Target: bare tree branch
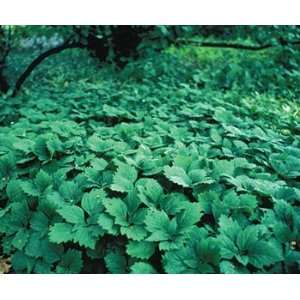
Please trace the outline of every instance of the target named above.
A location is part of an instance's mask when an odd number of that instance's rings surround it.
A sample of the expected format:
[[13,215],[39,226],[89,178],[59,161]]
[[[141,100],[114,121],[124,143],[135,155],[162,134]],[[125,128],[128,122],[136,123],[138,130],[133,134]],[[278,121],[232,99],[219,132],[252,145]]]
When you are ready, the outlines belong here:
[[[246,45],[235,43],[215,42],[205,42],[189,40],[179,40],[178,43],[179,44],[193,45],[201,47],[218,48],[227,48],[241,50],[261,51],[270,48],[276,47],[278,46],[273,44],[257,45]],[[300,41],[295,41],[289,42],[285,41],[284,43],[281,43],[281,45],[300,45]]]
[[43,61],[50,56],[57,54],[63,51],[63,50],[75,48],[84,48],[85,46],[80,43],[65,43],[61,45],[54,48],[52,48],[46,51],[41,54],[31,62],[24,72],[20,75],[16,82],[12,95],[12,97],[15,97],[21,88],[21,87],[26,80],[30,75],[35,68]]

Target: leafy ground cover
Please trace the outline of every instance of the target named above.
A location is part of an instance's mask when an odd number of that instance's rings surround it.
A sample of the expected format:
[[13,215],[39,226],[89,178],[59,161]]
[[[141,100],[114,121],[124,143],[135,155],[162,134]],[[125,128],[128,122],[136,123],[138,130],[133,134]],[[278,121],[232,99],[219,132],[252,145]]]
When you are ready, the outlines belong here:
[[300,273],[300,207],[299,89],[299,71],[280,69],[277,59],[282,53],[252,55],[248,53],[182,48],[129,64],[122,72],[117,72],[106,66],[100,72],[91,61],[88,65],[84,54],[73,51],[54,57],[37,69],[21,95],[14,99],[0,98],[0,215],[1,263],[4,270],[19,273]]

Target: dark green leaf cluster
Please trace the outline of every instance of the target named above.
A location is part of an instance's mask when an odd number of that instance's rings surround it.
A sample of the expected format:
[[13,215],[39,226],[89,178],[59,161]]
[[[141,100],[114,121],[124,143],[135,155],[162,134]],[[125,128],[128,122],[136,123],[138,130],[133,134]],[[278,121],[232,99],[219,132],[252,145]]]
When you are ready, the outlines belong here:
[[[162,58],[163,63],[154,68],[151,60],[141,62],[137,69],[154,72],[141,80],[124,81],[125,74],[130,74],[129,66],[120,76],[92,81],[85,80],[67,83],[64,76],[52,78],[49,88],[17,98],[15,103],[5,103],[1,99],[0,157],[0,255],[11,257],[13,272],[20,273],[258,273],[300,273],[300,162],[298,116],[293,113],[284,113],[281,104],[270,100],[271,96],[257,94],[247,98],[233,90],[225,93],[211,89],[200,88],[195,79],[189,77],[190,65],[182,64],[180,72]],[[261,101],[259,109],[251,104]]]

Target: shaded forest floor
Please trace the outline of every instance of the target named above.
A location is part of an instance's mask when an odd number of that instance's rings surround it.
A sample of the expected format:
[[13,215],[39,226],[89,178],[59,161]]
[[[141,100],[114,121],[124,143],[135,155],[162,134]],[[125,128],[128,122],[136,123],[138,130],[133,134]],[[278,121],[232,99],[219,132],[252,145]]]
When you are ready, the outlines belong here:
[[[289,54],[278,50],[268,50],[257,53],[246,51],[188,48],[169,48],[166,53],[130,63],[123,71],[118,71],[107,65],[100,69],[96,62],[82,51],[70,50],[49,59],[36,70],[24,86],[22,93],[14,99],[0,99],[0,147],[2,180],[0,184],[0,203],[1,209],[2,254],[12,255],[13,269],[17,272],[65,272],[57,262],[45,259],[45,253],[35,253],[26,243],[34,242],[29,237],[22,246],[16,248],[10,237],[15,233],[6,230],[11,221],[5,209],[20,196],[12,194],[12,190],[20,190],[35,210],[44,198],[53,203],[62,197],[67,203],[70,197],[78,204],[83,196],[93,188],[107,189],[115,180],[116,166],[125,165],[138,169],[138,179],[154,179],[162,186],[166,195],[177,193],[183,196],[183,201],[199,204],[204,216],[198,224],[206,232],[199,233],[201,237],[209,236],[221,240],[225,234],[219,219],[222,215],[231,216],[240,227],[264,225],[271,232],[263,238],[277,246],[272,259],[262,263],[231,260],[221,255],[220,261],[209,262],[211,267],[201,270],[201,266],[178,267],[174,260],[183,253],[176,247],[165,248],[163,253],[156,253],[151,263],[155,271],[172,273],[189,272],[265,272],[299,272],[298,236],[292,234],[288,237],[273,230],[273,225],[283,223],[280,215],[284,210],[289,211],[292,225],[286,229],[292,232],[300,223],[299,214],[300,192],[300,153],[299,140],[300,132],[299,71],[287,59]],[[80,248],[86,260],[82,267],[69,272],[116,272],[105,259],[95,265],[95,257],[103,257],[95,250],[86,252],[85,248]],[[53,182],[45,197],[41,191],[32,190],[26,182],[31,182],[37,175],[40,169],[53,176]],[[118,256],[131,240],[130,234],[125,235],[127,240],[113,242],[109,247],[118,248]],[[240,202],[236,207],[228,198],[228,194],[238,203],[240,193],[249,196],[245,203]],[[186,238],[184,244],[187,249],[193,241]],[[102,166],[92,163],[96,158],[101,159]],[[287,249],[286,245],[296,241],[296,246]],[[69,244],[66,248],[79,250],[77,246]],[[70,184],[70,190],[66,191],[61,187]],[[129,266],[124,272],[137,270]],[[17,75],[11,71],[11,81]],[[64,250],[54,250],[61,256]],[[21,260],[28,260],[28,264],[21,264]],[[169,210],[171,217],[177,214]],[[56,218],[49,220],[52,225]]]

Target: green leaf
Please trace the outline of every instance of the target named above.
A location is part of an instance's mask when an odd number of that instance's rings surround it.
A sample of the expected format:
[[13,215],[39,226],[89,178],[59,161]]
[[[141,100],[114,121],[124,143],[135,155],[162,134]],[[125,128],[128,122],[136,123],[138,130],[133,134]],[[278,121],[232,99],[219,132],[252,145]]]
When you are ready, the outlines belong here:
[[221,216],[219,220],[219,229],[221,234],[220,234],[218,238],[220,242],[221,250],[221,256],[226,259],[230,259],[239,254],[239,250],[237,245],[236,244],[237,237],[240,232],[242,232],[242,228],[240,226],[237,222],[232,220],[232,219],[225,216]]
[[274,241],[257,241],[257,242],[250,246],[248,251],[249,261],[251,264],[258,268],[260,268],[274,264],[279,262],[283,260],[282,251],[281,246]]
[[300,153],[299,149],[295,150],[294,149],[290,147],[283,153],[279,154],[275,154],[275,153],[270,156],[270,163],[273,168],[277,172],[281,175],[288,178],[294,178],[300,176]]
[[146,229],[152,234],[145,240],[150,242],[155,241],[160,242],[159,247],[162,250],[167,250],[176,249],[180,247],[183,243],[187,236],[183,236],[180,232],[180,230],[178,227],[177,220],[175,217],[170,220],[167,215],[164,211],[159,211],[154,209],[150,210],[145,219]]
[[189,202],[189,200],[184,194],[180,193],[171,193],[169,194],[168,194],[162,203],[160,203],[161,208],[169,215],[173,215],[177,214],[185,208],[186,204],[190,203]]
[[142,259],[148,259],[154,254],[155,250],[155,243],[148,242],[142,241],[130,241],[127,246],[127,251],[126,249],[127,254],[131,256],[132,257]]
[[282,187],[277,188],[273,196],[277,199],[282,199],[288,201],[286,202],[300,201],[300,190],[298,189],[284,186]]
[[41,248],[42,242],[42,241],[39,233],[32,233],[30,236],[25,248],[25,254],[32,257],[38,258],[43,256],[42,247]]
[[192,157],[185,155],[177,155],[174,159],[174,165],[175,167],[179,167],[185,170],[186,171],[189,167],[191,164],[193,160]]
[[234,175],[235,167],[234,161],[224,160],[214,160],[213,163],[213,176],[214,178],[218,178],[221,176],[227,175],[228,176],[232,176]]
[[50,154],[51,158],[52,159],[56,151],[57,152],[62,152],[64,149],[63,144],[59,139],[57,136],[52,136],[51,138],[46,141],[46,146]]
[[52,243],[47,239],[43,239],[40,246],[41,246],[41,251],[43,260],[49,264],[52,264],[57,262],[60,261],[61,257],[63,253],[64,247],[61,245],[56,244]]
[[146,228],[148,231],[153,233],[156,232],[162,232],[165,237],[167,234],[163,232],[165,227],[168,226],[168,225],[170,221],[167,214],[163,211],[152,209],[153,210],[149,210],[145,220]]
[[177,221],[180,233],[181,232],[183,232],[187,230],[193,225],[198,222],[199,222],[203,214],[201,206],[199,203],[187,203],[190,205],[187,205],[185,209],[177,216]]
[[283,243],[290,243],[294,241],[298,240],[299,236],[300,222],[300,218],[298,214],[292,205],[287,202],[283,200],[277,200],[274,206],[274,210],[268,210],[265,214],[262,221],[263,223],[272,229],[277,240],[281,241]]
[[148,263],[142,262],[135,262],[131,267],[131,273],[136,274],[156,274],[157,272],[153,267],[153,266]]
[[84,219],[84,212],[80,207],[76,206],[65,206],[62,208],[57,210],[58,213],[68,222],[74,224],[82,224],[85,222]]
[[99,212],[101,212],[104,208],[103,203],[102,205],[102,200],[106,197],[106,193],[102,190],[95,189],[87,193],[85,193],[82,199],[81,204],[82,208],[91,216],[96,213]]
[[132,225],[128,227],[121,227],[120,231],[121,231],[122,234],[127,236],[128,238],[136,241],[140,241],[144,239],[147,235],[147,231],[145,230],[143,226],[137,225]]
[[231,210],[242,210],[240,211],[251,213],[257,206],[257,200],[255,196],[254,195],[246,194],[237,195],[237,193],[233,190],[230,191],[224,195],[223,200],[223,206]]
[[212,212],[212,204],[219,201],[219,197],[220,197],[218,193],[214,191],[209,191],[207,192],[199,193],[197,199],[203,211],[207,214],[211,214]]
[[158,204],[160,200],[163,196],[163,190],[161,186],[156,180],[148,178],[143,178],[139,180],[138,180],[136,184],[137,188],[139,192],[139,196],[143,202],[147,205],[149,205],[149,203]]
[[52,274],[51,269],[51,265],[45,262],[38,260],[40,261],[37,261],[34,267],[34,273],[41,274]]
[[57,273],[66,274],[79,274],[83,266],[82,256],[81,255],[81,251],[76,250],[72,249],[69,249],[62,257],[62,258],[57,267],[56,270]]
[[198,184],[206,181],[207,179],[207,174],[205,170],[201,169],[195,169],[188,172],[188,174],[189,178],[192,180],[193,184]]
[[48,219],[46,215],[42,212],[40,211],[33,213],[31,220],[30,219],[31,228],[35,230],[36,231],[43,232],[47,232],[48,228]]
[[6,190],[7,195],[10,200],[13,201],[22,201],[22,200],[24,197],[25,196],[22,188],[20,184],[22,181],[18,180],[10,180],[7,185]]
[[17,272],[22,272],[27,271],[25,272],[30,273],[35,265],[36,259],[33,258],[26,255],[25,253],[20,251],[17,251],[13,254],[12,259],[12,263],[13,269]]
[[21,180],[20,185],[24,193],[30,196],[36,197],[40,196],[40,192],[37,188],[32,182],[28,181],[22,181]]
[[239,209],[245,209],[251,212],[255,209],[257,208],[258,201],[254,195],[246,194],[241,194],[243,195],[239,195],[240,202],[239,203]]
[[137,178],[137,172],[134,167],[124,164],[120,164],[117,171],[114,176],[113,179],[113,184],[111,185],[111,189],[115,191],[122,192],[128,192],[132,191],[134,186],[133,185]]
[[219,249],[217,240],[206,236],[199,236],[197,237],[192,237],[187,243],[176,250],[166,252],[166,253],[163,257],[163,265],[166,272],[172,274],[210,273],[216,273],[216,268],[219,264]]
[[136,214],[138,211],[139,206],[141,203],[141,201],[136,192],[136,190],[134,190],[130,192],[123,198],[123,200],[127,208],[128,215],[131,217],[131,221],[132,220],[132,216]]
[[127,207],[126,205],[121,199],[117,198],[113,198],[109,199],[105,199],[103,200],[103,204],[105,208],[107,213],[115,218],[115,223],[122,226],[126,226],[128,225],[127,216]]
[[113,145],[111,142],[103,140],[95,134],[88,138],[87,145],[91,150],[96,152],[103,153],[113,149]]
[[249,270],[247,268],[234,265],[232,262],[225,260],[224,260],[220,262],[220,269],[221,273],[228,274],[248,274],[249,272]]
[[143,225],[144,223],[145,218],[148,212],[148,209],[146,208],[139,208],[133,212],[130,216],[130,222],[137,225]]
[[77,199],[81,196],[81,193],[79,187],[77,183],[72,181],[64,181],[59,188],[59,192],[65,199],[71,201],[69,202],[73,202],[77,203]]
[[11,177],[16,168],[16,163],[14,155],[11,153],[8,154],[0,157],[0,179],[5,180],[3,179],[7,179]]
[[175,183],[184,187],[190,187],[190,186],[192,183],[191,179],[190,179],[186,173],[183,168],[178,167],[174,166],[172,167],[166,166],[164,169],[164,173],[167,178],[171,181]]
[[102,171],[106,168],[108,164],[107,161],[101,158],[95,158],[91,160],[91,165],[94,169],[98,171]]
[[41,170],[37,173],[37,174],[34,181],[37,188],[40,192],[43,192],[46,188],[52,184],[52,179],[45,171]]
[[281,245],[272,240],[267,240],[260,234],[261,227],[258,225],[250,225],[243,229],[237,222],[227,217],[222,216],[219,221],[221,234],[218,238],[220,242],[221,250],[221,256],[226,259],[231,259],[234,257],[242,264],[246,266],[248,263],[258,268],[275,264],[283,259]]
[[83,246],[89,248],[94,249],[96,245],[97,239],[94,235],[93,237],[93,233],[88,227],[84,226],[80,226],[73,230],[75,231],[74,237],[74,241],[79,243],[80,246]]
[[63,223],[56,223],[50,228],[49,237],[50,241],[54,243],[60,243],[67,242],[72,240],[74,235],[72,232],[73,227],[71,224]]
[[210,131],[210,138],[217,144],[221,144],[222,142],[222,136],[220,135],[218,130],[214,128],[211,128]]
[[19,230],[21,231],[18,231],[12,241],[12,244],[16,249],[21,250],[23,249],[27,242],[29,238],[29,232],[27,230],[23,229]]
[[35,144],[33,149],[33,153],[37,156],[40,161],[45,161],[50,160],[51,156],[51,154],[49,150],[48,149],[47,144],[45,138],[41,137],[39,137],[35,140]]
[[104,258],[106,266],[109,272],[113,274],[125,274],[126,272],[127,267],[126,260],[125,256],[120,253],[121,252],[115,251],[111,251],[111,252],[107,254]]
[[115,235],[118,233],[118,228],[114,223],[114,219],[107,214],[105,213],[103,213],[99,215],[97,222],[102,228],[110,234]]

